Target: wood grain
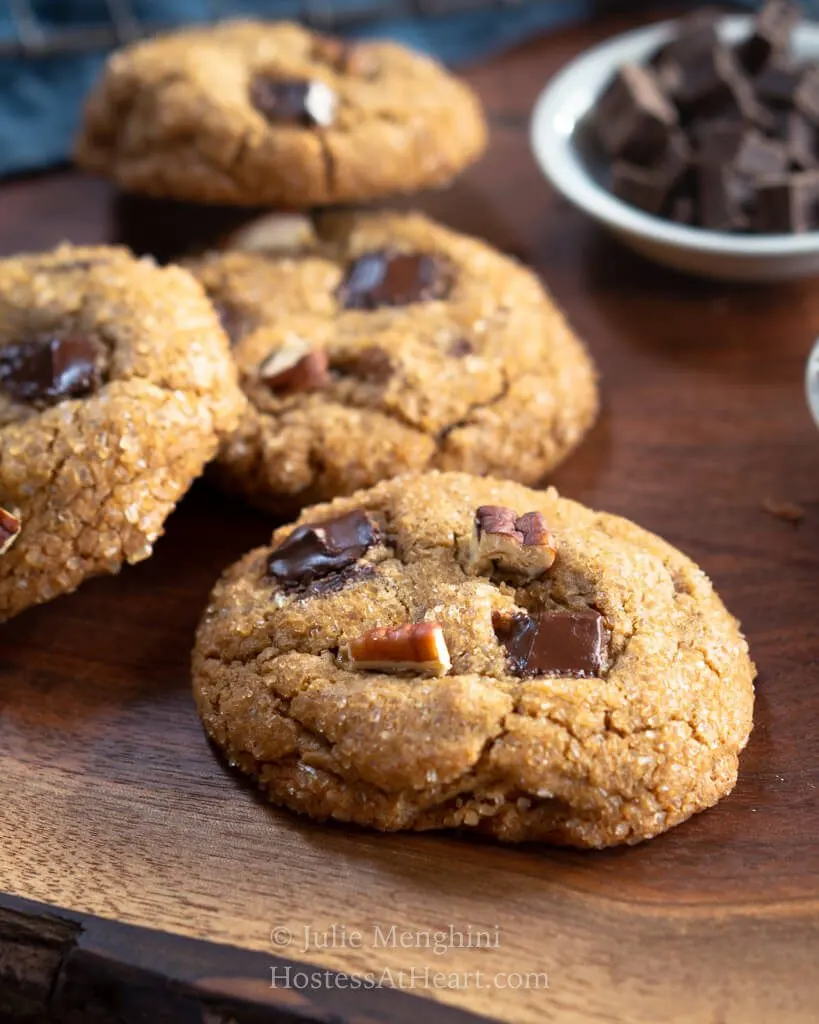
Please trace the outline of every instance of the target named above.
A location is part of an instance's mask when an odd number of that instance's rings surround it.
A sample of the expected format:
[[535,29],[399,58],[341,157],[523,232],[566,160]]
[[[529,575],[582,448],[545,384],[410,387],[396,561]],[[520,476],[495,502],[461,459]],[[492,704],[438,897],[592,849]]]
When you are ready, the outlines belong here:
[[[672,275],[628,255],[552,194],[535,168],[527,143],[527,112],[547,77],[574,53],[631,22],[622,16],[529,45],[470,74],[489,107],[494,132],[490,154],[452,189],[415,201],[445,222],[482,236],[536,266],[594,352],[603,372],[605,412],[584,448],[552,477],[559,490],[590,505],[626,515],[678,545],[704,567],[744,626],[760,669],[756,724],[736,792],[714,810],[643,846],[597,854],[505,848],[434,835],[388,836],[314,824],[268,808],[214,756],[203,738],[189,693],[188,658],[194,627],[214,579],[232,559],[267,537],[271,523],[199,484],[173,517],[152,561],[21,617],[0,630],[0,763],[4,780],[0,819],[0,890],[50,905],[219,943],[349,972],[430,968],[447,972],[486,972],[487,986],[438,987],[418,981],[408,991],[425,999],[431,1021],[436,1001],[517,1024],[548,1021],[713,1022],[815,1021],[819,1000],[819,806],[819,629],[819,438],[806,409],[801,376],[819,324],[819,295],[813,282],[764,288],[716,286]],[[226,216],[119,199],[105,184],[68,172],[7,183],[0,191],[0,246],[6,252],[48,246],[66,236],[78,242],[122,238],[143,249],[187,246],[224,227]],[[499,931],[498,949],[389,948],[375,940],[393,925],[411,930]],[[334,924],[362,934],[362,942],[301,949],[304,927],[326,930]],[[502,972],[545,972],[549,988],[503,988]],[[799,502],[807,513],[798,525],[778,519],[762,507],[769,500]],[[355,1004],[363,1020],[370,1003],[363,992]]]

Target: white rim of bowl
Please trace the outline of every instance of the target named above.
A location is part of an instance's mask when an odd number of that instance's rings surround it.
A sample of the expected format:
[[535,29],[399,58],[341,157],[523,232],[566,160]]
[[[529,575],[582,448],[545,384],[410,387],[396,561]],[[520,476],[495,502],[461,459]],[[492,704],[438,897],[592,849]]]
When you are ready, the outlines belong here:
[[816,340],[807,362],[805,377],[805,387],[809,409],[817,426],[819,426],[819,340]]
[[[655,25],[630,31],[607,40],[582,54],[551,79],[536,101],[530,124],[530,141],[537,162],[554,187],[575,205],[613,229],[692,251],[727,254],[750,258],[815,254],[819,247],[819,231],[796,235],[735,235],[682,225],[650,215],[621,201],[595,181],[571,141],[578,121],[586,115],[614,69],[626,60],[636,46],[647,54],[671,35],[675,21],[666,21]],[[753,20],[748,16],[729,16],[721,23],[721,30],[727,39],[740,39]],[[801,25],[797,32],[815,34],[816,49],[819,53],[819,23]],[[586,78],[592,83],[584,88]]]

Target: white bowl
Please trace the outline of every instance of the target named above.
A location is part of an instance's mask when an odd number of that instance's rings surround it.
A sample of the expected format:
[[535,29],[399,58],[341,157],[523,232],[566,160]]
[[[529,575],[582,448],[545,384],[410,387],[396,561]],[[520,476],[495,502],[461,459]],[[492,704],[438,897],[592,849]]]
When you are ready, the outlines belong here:
[[[621,201],[604,187],[606,167],[603,160],[594,154],[586,117],[617,68],[627,62],[643,62],[673,34],[674,22],[669,21],[620,35],[584,53],[551,80],[536,102],[531,123],[531,140],[535,156],[548,179],[568,200],[608,229],[632,249],[657,262],[685,272],[716,279],[740,281],[772,281],[798,278],[819,272],[819,231],[798,235],[735,235],[676,224],[643,212]],[[799,60],[819,59],[819,24],[802,24],[794,32],[794,50]],[[745,16],[726,16],[719,29],[726,42],[737,42],[749,33],[752,18]]]

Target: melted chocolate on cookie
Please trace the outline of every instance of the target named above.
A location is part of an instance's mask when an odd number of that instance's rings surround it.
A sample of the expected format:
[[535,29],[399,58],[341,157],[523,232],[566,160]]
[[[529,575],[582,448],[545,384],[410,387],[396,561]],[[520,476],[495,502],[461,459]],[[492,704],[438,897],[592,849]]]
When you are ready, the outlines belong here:
[[253,105],[271,124],[286,124],[307,127],[326,127],[333,123],[337,101],[335,93],[324,82],[293,79],[276,79],[258,75],[250,85],[250,98]]
[[268,573],[286,586],[298,586],[343,570],[355,562],[379,540],[379,529],[366,512],[356,511],[321,523],[301,525],[271,553],[268,562]]
[[512,674],[524,678],[543,676],[561,676],[581,678],[599,677],[605,666],[607,635],[603,615],[592,609],[578,611],[545,611],[532,615],[520,613],[512,616],[493,615],[493,624],[497,638],[506,649]]
[[53,405],[65,399],[85,397],[97,390],[102,384],[99,362],[101,351],[98,344],[84,335],[68,335],[64,337],[45,338],[8,346],[0,350],[0,389],[14,401],[40,406]]
[[442,259],[433,255],[421,253],[404,253],[385,249],[365,253],[352,261],[335,295],[345,309],[372,310],[382,306],[398,306],[444,298],[448,295],[452,285],[451,270]]

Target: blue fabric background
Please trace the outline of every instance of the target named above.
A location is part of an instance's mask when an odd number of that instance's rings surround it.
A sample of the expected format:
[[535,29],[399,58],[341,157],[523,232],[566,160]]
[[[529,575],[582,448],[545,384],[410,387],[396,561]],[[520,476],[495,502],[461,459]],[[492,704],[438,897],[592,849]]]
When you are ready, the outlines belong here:
[[[67,159],[83,97],[99,73],[105,54],[101,52],[76,56],[54,56],[30,59],[0,57],[0,175],[40,168]],[[455,65],[483,57],[559,25],[593,16],[598,10],[642,5],[638,0],[534,0],[517,8],[413,19],[375,20],[349,34],[357,37],[390,36]],[[215,8],[225,15],[260,15],[270,18],[291,18],[305,7],[299,0],[132,0],[131,7],[139,19],[169,25],[208,20]],[[105,0],[31,0],[42,28],[110,24]],[[17,38],[8,0],[0,0],[0,41]],[[324,7],[361,9],[361,0],[324,0]],[[745,0],[744,6],[754,6],[754,0]],[[819,10],[819,0],[809,4]]]

